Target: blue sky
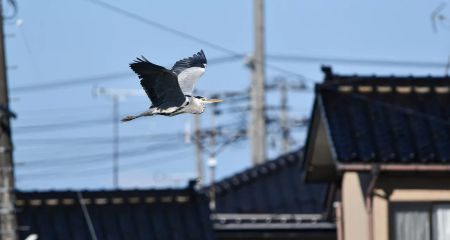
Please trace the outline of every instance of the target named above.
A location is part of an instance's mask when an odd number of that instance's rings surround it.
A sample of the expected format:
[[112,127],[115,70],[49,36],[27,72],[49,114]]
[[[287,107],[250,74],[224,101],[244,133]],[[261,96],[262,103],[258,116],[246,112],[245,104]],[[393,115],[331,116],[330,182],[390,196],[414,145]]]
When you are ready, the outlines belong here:
[[[139,89],[138,80],[127,66],[136,57],[142,55],[156,63],[170,68],[176,60],[190,56],[202,48],[209,59],[229,56],[223,52],[207,45],[189,40],[103,8],[89,1],[59,1],[53,0],[31,1],[17,0],[19,11],[16,18],[5,22],[8,71],[11,107],[19,116],[13,123],[17,186],[22,189],[108,188],[112,186],[111,167],[111,125],[112,103],[108,97],[92,97],[93,86],[124,89]],[[450,53],[450,26],[438,25],[438,33],[433,32],[430,17],[433,10],[444,1],[397,1],[325,1],[272,0],[266,2],[266,51],[268,55],[281,55],[433,62],[446,63]],[[184,143],[183,132],[193,119],[190,115],[180,115],[173,118],[161,117],[147,118],[120,125],[121,149],[124,154],[120,161],[124,169],[120,174],[120,186],[124,188],[182,186],[194,175],[194,145]],[[253,47],[253,28],[252,1],[233,0],[229,1],[126,1],[110,0],[109,4],[241,54],[251,54]],[[408,75],[444,75],[444,68],[391,67],[371,65],[316,62],[290,62],[267,58],[269,64],[278,66],[305,77],[311,87],[323,78],[320,68],[322,64],[332,65],[335,72],[349,74]],[[209,65],[205,74],[198,84],[198,89],[206,92],[243,91],[249,86],[250,73],[244,63],[244,58],[231,62]],[[227,147],[218,157],[218,179],[250,166],[249,142],[245,140]],[[109,74],[121,74],[121,77],[94,84],[81,84],[49,89],[41,88],[23,90],[24,87]],[[290,93],[289,100],[292,117],[306,117],[310,114],[313,91]],[[148,107],[149,101],[144,97],[129,97],[120,102],[120,116],[140,112]],[[218,124],[246,125],[245,115],[236,113],[218,117]],[[267,69],[267,82],[281,75],[292,81],[297,81],[298,77]],[[303,144],[305,130],[296,129],[294,150]],[[266,101],[271,105],[278,105],[278,94],[270,92]],[[202,115],[202,125],[208,127],[210,123],[209,111]],[[279,154],[279,149],[268,148],[271,159]],[[442,12],[450,17],[450,1]],[[237,103],[223,103],[223,108],[232,107]],[[12,9],[4,2],[6,14]],[[270,112],[270,116],[276,116],[277,112]],[[160,136],[167,132],[171,136]]]

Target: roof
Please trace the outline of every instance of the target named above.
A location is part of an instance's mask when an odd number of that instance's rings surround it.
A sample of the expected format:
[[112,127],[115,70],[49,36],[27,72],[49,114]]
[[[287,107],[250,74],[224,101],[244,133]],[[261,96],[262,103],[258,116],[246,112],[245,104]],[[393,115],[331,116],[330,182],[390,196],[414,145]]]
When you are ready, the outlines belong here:
[[305,184],[303,181],[301,165],[303,152],[300,150],[279,157],[275,159],[245,170],[215,183],[214,185],[216,193],[216,213],[282,213],[322,213],[324,209],[324,202],[326,198],[327,184]]
[[318,239],[336,239],[336,223],[324,221],[322,215],[318,214],[213,214],[212,219],[214,222],[214,228],[219,239]]
[[81,191],[82,198],[89,215],[84,215],[77,193],[73,191],[55,192],[16,192],[16,202],[20,239],[24,239],[29,235],[34,233],[38,235],[40,239],[65,239],[69,240],[84,239],[90,239],[89,231],[86,216],[90,217],[98,240],[141,239],[214,239],[212,225],[209,219],[209,211],[206,199],[190,188],[184,189],[148,190]]
[[[378,163],[389,164],[450,164],[450,96],[450,76],[439,77],[385,76],[338,75],[333,73],[330,68],[324,67],[326,77],[324,82],[316,85],[316,95],[312,119],[316,121],[309,130],[306,151],[309,167],[327,169],[326,164]],[[331,158],[328,160],[318,159],[317,151],[312,145],[318,144],[329,147],[329,153],[325,153],[321,158]]]

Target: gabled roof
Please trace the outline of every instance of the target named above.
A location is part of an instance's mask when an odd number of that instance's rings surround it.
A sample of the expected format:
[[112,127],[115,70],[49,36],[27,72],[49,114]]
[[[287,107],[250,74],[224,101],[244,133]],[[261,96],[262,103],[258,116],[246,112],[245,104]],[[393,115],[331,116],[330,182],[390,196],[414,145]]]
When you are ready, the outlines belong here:
[[[98,240],[143,239],[214,239],[212,225],[209,219],[209,212],[207,200],[192,189],[145,190],[84,191],[81,194]],[[59,239],[72,240],[91,239],[85,214],[83,212],[77,193],[73,191],[53,191],[49,192],[16,192],[16,204],[20,239],[24,239],[31,234],[38,234],[39,239]]]
[[[308,171],[317,173],[307,175],[311,179],[324,179],[326,174],[319,173],[324,171],[331,172],[330,166],[338,164],[371,164],[375,163],[384,164],[450,164],[450,76],[436,77],[421,77],[337,75],[332,73],[331,68],[323,68],[326,76],[324,83],[316,85],[316,95],[313,113],[313,122],[308,135],[306,156],[308,163]],[[317,145],[321,145],[322,149],[317,152]]]
[[327,184],[305,184],[303,180],[303,172],[301,168],[303,156],[303,151],[299,150],[279,157],[278,158],[248,169],[215,183],[214,185],[216,194],[216,213],[231,213],[238,214],[243,213],[247,214],[256,213],[314,213],[319,214],[324,211],[324,202],[326,198]]

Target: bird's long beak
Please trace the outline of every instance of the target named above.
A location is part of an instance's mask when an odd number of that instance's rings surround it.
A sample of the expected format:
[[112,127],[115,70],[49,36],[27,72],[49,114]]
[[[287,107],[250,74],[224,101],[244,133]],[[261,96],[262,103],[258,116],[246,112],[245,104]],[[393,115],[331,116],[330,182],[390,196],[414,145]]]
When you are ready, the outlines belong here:
[[218,99],[209,99],[205,100],[205,102],[210,103],[224,102],[222,101],[224,100]]

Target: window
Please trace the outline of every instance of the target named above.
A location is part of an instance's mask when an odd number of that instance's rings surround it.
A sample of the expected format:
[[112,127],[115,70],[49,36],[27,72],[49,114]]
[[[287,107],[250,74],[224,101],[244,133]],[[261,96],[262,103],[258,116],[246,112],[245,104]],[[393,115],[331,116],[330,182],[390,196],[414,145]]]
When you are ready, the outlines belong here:
[[437,205],[433,205],[433,240],[450,240],[450,204],[435,204]]
[[434,203],[392,203],[390,207],[390,225],[391,239],[398,240],[450,240],[450,204]]

